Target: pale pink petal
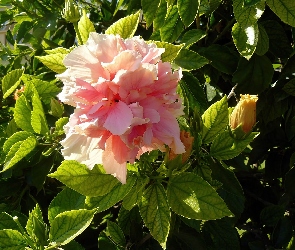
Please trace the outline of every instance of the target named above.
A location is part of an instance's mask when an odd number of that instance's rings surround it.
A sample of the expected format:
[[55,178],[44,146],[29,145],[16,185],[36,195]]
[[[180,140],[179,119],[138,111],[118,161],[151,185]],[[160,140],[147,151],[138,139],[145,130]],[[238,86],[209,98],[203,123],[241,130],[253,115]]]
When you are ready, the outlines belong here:
[[114,104],[109,110],[107,117],[104,124],[104,127],[109,130],[112,134],[117,135],[122,135],[128,128],[131,124],[131,123],[133,116],[132,112],[128,106],[124,103],[124,102],[120,101],[119,102]]
[[113,61],[110,63],[102,63],[102,66],[109,71],[110,74],[114,76],[118,71],[123,69],[124,70],[133,71],[137,69],[138,69],[141,64],[141,57],[140,57],[133,51],[124,51],[119,54],[120,55],[115,56]]

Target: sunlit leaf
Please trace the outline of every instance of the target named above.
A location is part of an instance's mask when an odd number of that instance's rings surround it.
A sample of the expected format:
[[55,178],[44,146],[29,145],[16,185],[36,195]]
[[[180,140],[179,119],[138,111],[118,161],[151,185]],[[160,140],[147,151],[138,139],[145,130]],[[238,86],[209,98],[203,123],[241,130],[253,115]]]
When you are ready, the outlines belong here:
[[130,15],[126,17],[122,18],[110,26],[105,32],[105,34],[115,34],[113,35],[119,34],[123,39],[129,38],[133,36],[137,28],[139,22],[139,18],[140,12],[137,12],[137,13]]
[[165,248],[168,235],[170,227],[170,210],[167,201],[166,193],[164,188],[161,184],[156,182],[144,191],[141,202],[140,207],[139,205],[141,215],[145,224],[150,231],[154,238],[161,244],[163,248]]
[[49,238],[50,242],[53,242],[62,245],[64,245],[68,243],[85,230],[90,224],[94,215],[95,211],[83,209],[78,210],[72,210],[63,212],[57,215],[52,222],[49,234]]
[[177,0],[177,4],[178,12],[182,21],[184,24],[184,25],[188,27],[194,20],[197,14],[199,5],[198,2],[199,1],[189,0]]
[[183,216],[187,218],[205,220],[211,220],[221,218],[227,216],[232,216],[232,214],[227,207],[225,203],[221,198],[216,192],[212,186],[207,182],[200,177],[192,173],[183,173],[172,177],[169,181],[167,191],[168,201],[172,210],[176,213]]
[[227,99],[225,95],[221,100],[213,104],[206,110],[202,116],[203,124],[203,128],[202,133],[203,143],[207,143],[212,142],[219,133],[223,131],[228,124],[228,108]]
[[83,45],[84,44],[85,44],[89,37],[90,32],[95,32],[95,30],[94,26],[88,17],[85,12],[84,12],[80,20],[79,19],[78,26],[79,34],[81,37]]
[[58,167],[57,171],[49,175],[49,176],[57,179],[63,183],[67,186],[82,194],[86,196],[100,196],[104,195],[112,190],[117,183],[118,185],[118,180],[111,175],[103,173],[98,167],[94,167],[91,171],[83,164],[78,163],[77,161],[72,160],[62,161],[62,164]]
[[11,70],[6,76],[3,77],[2,82],[2,87],[3,97],[4,99],[8,97],[9,95],[13,93],[20,83],[21,81],[21,77],[23,73],[23,70],[21,69]]
[[252,25],[245,28],[238,23],[237,23],[233,26],[232,30],[232,34],[234,42],[240,54],[244,57],[249,60],[253,54],[256,48],[258,40],[258,36],[259,32],[258,26],[256,23]]
[[172,6],[168,11],[167,15],[165,19],[164,25],[161,27],[160,32],[161,37],[162,41],[169,42],[173,42],[178,38],[180,34],[183,30],[183,24],[179,16],[177,6]]
[[224,132],[218,135],[214,140],[210,149],[210,155],[220,160],[227,160],[233,158],[241,153],[249,144],[254,138],[258,136],[258,132],[253,132],[243,140],[238,140],[231,137],[228,131],[224,131]]

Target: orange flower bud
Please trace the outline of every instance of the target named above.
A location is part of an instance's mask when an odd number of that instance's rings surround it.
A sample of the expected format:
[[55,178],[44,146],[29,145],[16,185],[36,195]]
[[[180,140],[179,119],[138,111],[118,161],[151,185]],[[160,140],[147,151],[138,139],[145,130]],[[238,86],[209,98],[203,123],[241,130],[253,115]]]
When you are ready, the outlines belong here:
[[230,117],[230,125],[232,129],[236,129],[240,124],[242,129],[242,130],[246,133],[250,132],[255,124],[256,122],[256,103],[258,99],[258,95],[252,95],[246,94],[241,96],[240,100],[234,109]]
[[14,100],[17,100],[24,91],[25,90],[25,86],[21,86],[21,88],[20,89],[16,89],[15,93],[14,94]]
[[[195,137],[190,136],[190,133],[183,130],[180,134],[180,139],[184,145],[185,147],[185,153],[182,154],[182,163],[184,163],[190,156],[192,149],[194,138]],[[170,149],[169,160],[170,160],[174,159],[177,155],[171,150]]]

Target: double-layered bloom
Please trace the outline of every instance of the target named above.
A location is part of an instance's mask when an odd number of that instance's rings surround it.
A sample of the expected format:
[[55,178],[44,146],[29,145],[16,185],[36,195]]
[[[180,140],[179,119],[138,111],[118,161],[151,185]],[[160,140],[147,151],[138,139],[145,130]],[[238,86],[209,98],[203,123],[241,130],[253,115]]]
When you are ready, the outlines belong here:
[[157,48],[155,44],[147,44],[143,39],[136,37],[124,40],[119,36],[91,33],[87,43],[74,49],[63,61],[68,70],[57,76],[64,84],[63,90],[59,95],[60,100],[75,107],[75,111],[71,116],[69,122],[65,127],[67,137],[60,143],[64,146],[62,153],[65,159],[73,159],[85,164],[91,169],[96,164],[102,164],[107,172],[117,177],[122,183],[126,183],[126,162],[132,163],[145,152],[156,149],[165,150],[165,144],[176,154],[181,154],[185,152],[185,148],[180,139],[180,130],[176,118],[183,114],[183,107],[176,92],[177,85],[182,75],[180,70],[172,72],[170,63],[160,61],[160,57],[165,49]]

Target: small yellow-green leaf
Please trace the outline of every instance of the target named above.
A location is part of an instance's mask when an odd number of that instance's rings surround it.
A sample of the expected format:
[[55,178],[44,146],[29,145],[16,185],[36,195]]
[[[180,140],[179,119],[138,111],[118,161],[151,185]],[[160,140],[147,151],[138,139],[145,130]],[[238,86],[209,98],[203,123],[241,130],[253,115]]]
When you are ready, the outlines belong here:
[[15,133],[6,140],[3,146],[3,151],[4,153],[8,153],[12,146],[17,142],[22,141],[33,135],[32,133],[24,131],[20,131]]
[[50,50],[46,50],[44,51],[48,54],[66,54],[66,55],[70,53],[70,50],[62,47],[60,47]]
[[3,229],[5,230],[0,230],[0,249],[7,250],[24,250],[27,245],[25,238],[23,237],[21,233],[16,230],[8,229]]
[[64,57],[65,59],[66,54],[62,53],[54,53],[56,54],[51,54],[44,56],[36,56],[36,58],[40,60],[43,64],[53,71],[57,73],[63,73],[66,69],[66,68],[63,63]]
[[31,107],[30,107],[25,95],[23,94],[17,99],[14,111],[14,118],[16,123],[18,127],[26,131],[34,133],[35,132],[32,127],[31,124]]
[[23,73],[23,70],[21,69],[17,69],[9,72],[8,74],[3,77],[2,82],[2,88],[3,96],[4,100],[6,98],[17,88],[21,81],[21,77]]
[[137,28],[139,22],[139,18],[140,12],[138,11],[137,13],[130,15],[126,17],[122,18],[110,26],[105,32],[105,34],[112,34],[114,35],[119,34],[122,38],[126,39],[127,38],[133,37],[134,34]]
[[83,14],[81,18],[78,23],[78,27],[79,33],[81,37],[83,45],[84,44],[85,44],[89,37],[90,32],[95,32],[95,29],[93,24],[87,16],[86,12],[83,12]]
[[219,133],[223,131],[228,124],[228,108],[227,99],[225,95],[221,100],[213,104],[206,110],[202,116],[203,123],[202,132],[203,143],[208,143],[212,142]]
[[183,47],[183,43],[182,45],[175,45],[170,43],[157,41],[153,41],[157,46],[159,48],[165,48],[165,52],[161,55],[161,60],[164,62],[170,62],[174,60],[175,59],[182,48]]
[[65,245],[71,241],[77,236],[83,232],[90,224],[94,215],[95,211],[93,210],[79,209],[81,210],[74,210],[66,211],[57,215],[53,221],[50,228],[49,237],[50,241],[61,245]]
[[10,149],[7,155],[6,155],[4,167],[2,171],[0,172],[3,172],[9,169],[31,152],[35,147],[37,145],[37,141],[35,137],[36,136],[31,136],[26,139],[22,141],[16,142]]

